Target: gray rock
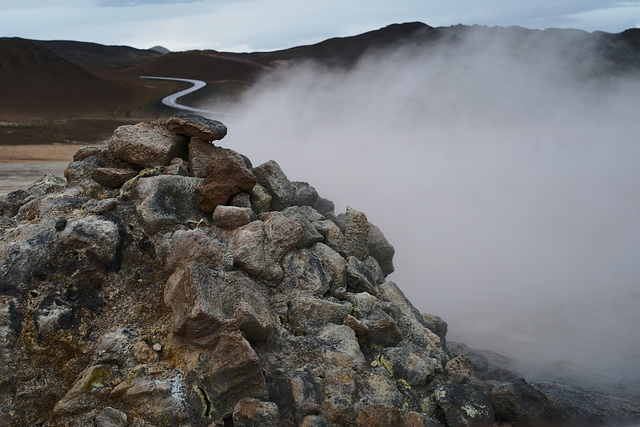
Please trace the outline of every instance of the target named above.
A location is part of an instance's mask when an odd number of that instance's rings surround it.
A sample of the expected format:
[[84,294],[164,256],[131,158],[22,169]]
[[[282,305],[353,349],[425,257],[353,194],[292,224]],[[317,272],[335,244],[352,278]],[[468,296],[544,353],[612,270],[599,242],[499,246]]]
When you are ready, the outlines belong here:
[[194,387],[191,393],[191,407],[200,409],[199,420],[221,422],[226,418],[231,417],[240,400],[250,398],[263,401],[267,401],[267,394],[266,383],[261,368],[260,360],[250,344],[239,332],[223,335],[216,345],[209,350],[203,351],[199,356],[199,363],[192,373]]
[[335,204],[331,201],[327,199],[323,198],[319,196],[317,199],[315,204],[313,205],[314,209],[324,215],[330,213],[334,212],[335,208]]
[[283,259],[282,264],[285,274],[285,279],[282,285],[287,289],[289,294],[300,294],[320,296],[324,295],[330,289],[332,281],[331,272],[325,270],[322,260],[308,249],[300,249],[302,250],[292,251],[285,255]]
[[97,416],[96,414],[95,423],[96,427],[126,427],[128,424],[128,419],[127,415],[123,412],[111,407],[105,407]]
[[124,183],[133,178],[138,174],[138,170],[117,168],[96,168],[91,173],[91,178],[98,183],[102,185],[114,188],[120,188]]
[[216,270],[231,270],[233,266],[233,258],[226,245],[213,237],[210,236],[201,229],[196,229],[185,233],[181,236],[169,255],[164,269],[169,272],[173,272],[180,267],[188,265],[195,261],[203,264],[207,267]]
[[536,389],[527,383],[524,379],[520,378],[500,384],[492,389],[491,395],[496,417],[498,420],[502,420],[510,422],[527,423],[541,421],[547,418],[550,403],[546,395]]
[[335,324],[342,325],[345,318],[351,310],[352,306],[346,302],[334,302],[318,298],[301,296],[294,299],[290,302],[288,319],[292,326],[302,333],[317,333],[328,324]]
[[23,205],[25,200],[29,197],[29,193],[24,190],[17,190],[9,193],[5,196],[0,197],[0,216],[8,218],[15,216],[18,212],[19,208]]
[[187,227],[188,223],[196,223],[206,218],[206,214],[197,207],[195,195],[195,189],[204,183],[204,179],[198,178],[160,175],[143,178],[136,181],[127,193],[132,202],[136,204],[141,223],[148,234],[154,234],[164,230],[179,227]]
[[488,370],[489,365],[487,358],[481,353],[477,351],[472,350],[468,350],[463,353],[464,357],[465,356],[470,360],[473,367],[474,371],[478,377]]
[[328,273],[330,280],[329,286],[330,290],[345,286],[346,282],[346,272],[347,264],[343,257],[337,252],[328,246],[322,243],[317,243],[307,250],[321,262],[324,272]]
[[385,277],[394,271],[393,258],[395,254],[395,250],[391,244],[387,240],[381,230],[373,224],[369,223],[368,246],[369,253],[379,264]]
[[124,363],[130,352],[136,340],[136,334],[130,330],[125,328],[119,328],[117,330],[103,334],[96,343],[94,361],[98,364],[114,363],[120,365]]
[[128,379],[119,383],[109,394],[110,399],[126,406],[139,417],[154,425],[184,425],[189,415],[189,407],[186,397],[184,380],[182,375],[178,370],[155,368],[153,372],[144,365],[133,368]]
[[482,387],[467,384],[463,385],[459,384],[447,384],[437,389],[434,394],[437,403],[444,415],[447,425],[453,425],[457,426],[468,425],[481,425],[482,423],[491,424],[494,419],[494,413],[491,400],[491,393]]
[[366,363],[365,359],[354,331],[346,325],[338,325],[329,323],[322,329],[317,338],[322,347],[321,348],[324,361],[334,367],[341,368],[362,369]]
[[133,125],[124,125],[117,128],[108,142],[109,151],[122,160],[142,168],[148,168],[168,165],[172,159],[185,152],[188,142],[188,138],[176,135],[168,130],[164,122],[160,120],[155,122],[143,122]]
[[332,220],[324,220],[320,221],[317,221],[313,223],[316,228],[324,237],[323,243],[324,243],[336,251],[344,257],[346,257],[346,239],[343,233],[337,225]]
[[92,175],[93,171],[102,167],[97,157],[91,156],[79,161],[71,162],[64,171],[64,175],[69,186],[70,185],[79,185],[84,183],[93,182]]
[[369,256],[368,242],[369,230],[369,223],[366,216],[361,212],[355,210],[350,207],[347,207],[346,212],[346,230],[345,234],[346,242],[346,252],[347,256],[353,256],[360,260],[363,260]]
[[432,314],[422,313],[422,318],[426,326],[440,338],[442,344],[445,345],[446,341],[446,336],[448,328],[448,324],[440,317]]
[[63,190],[66,186],[67,183],[65,179],[51,174],[45,174],[44,176],[37,180],[26,189],[27,193],[33,197],[37,197]]
[[59,298],[54,298],[49,301],[44,302],[34,314],[34,323],[38,332],[39,337],[45,339],[50,337],[60,330],[70,328],[73,320],[73,307],[67,302]]
[[279,165],[273,159],[252,169],[253,172],[259,184],[271,195],[270,210],[275,211],[281,211],[290,206],[294,193],[294,189],[292,184],[281,169]]
[[[546,396],[549,404],[547,411],[550,418],[555,419],[579,419],[587,423],[593,422],[600,423],[604,420],[609,420],[614,425],[636,425],[640,417],[640,405],[637,401],[616,397],[588,387],[577,385],[567,381],[532,381],[531,386]],[[537,394],[533,393],[527,400],[537,398]],[[522,385],[515,380],[512,385]],[[536,415],[535,408],[531,408],[532,412]]]
[[287,218],[279,212],[273,212],[266,215],[263,221],[254,221],[235,230],[228,247],[234,258],[234,263],[245,270],[250,274],[268,281],[283,279],[283,270],[279,263],[285,254],[296,246],[303,235],[303,230],[299,223]]
[[[6,298],[2,301],[0,301],[0,360],[4,366],[7,366],[4,360],[5,355],[13,346],[20,334],[22,327],[23,315],[16,309],[16,299]],[[0,367],[0,373],[2,373],[2,369]]]
[[219,140],[225,137],[227,133],[227,127],[221,122],[203,117],[199,115],[191,114],[178,114],[167,119],[167,126],[170,131],[177,134],[185,135],[198,140],[209,141]]
[[255,215],[250,208],[245,208],[232,206],[218,205],[213,212],[213,222],[218,226],[225,229],[234,229],[245,225],[249,223],[253,220],[255,220]]
[[307,206],[303,208],[299,206],[292,206],[283,210],[282,213],[287,217],[298,222],[302,226],[304,231],[302,239],[300,243],[303,247],[309,247],[318,242],[322,242],[324,240],[324,236],[316,229],[315,223],[319,220],[323,218],[320,214],[316,212],[311,208]]
[[347,288],[356,292],[367,292],[373,295],[378,295],[378,285],[384,282],[384,276],[376,261],[371,257],[365,258],[362,262],[353,256],[349,256],[346,273],[346,278]]
[[373,346],[383,346],[383,347],[396,345],[403,339],[403,335],[393,318],[386,313],[380,310],[376,310],[361,321],[367,329],[365,334],[368,342]]
[[250,194],[247,192],[241,192],[237,194],[233,196],[232,196],[228,203],[228,205],[233,206],[252,209],[250,198]]
[[432,332],[425,325],[421,315],[418,311],[405,296],[395,283],[387,281],[378,286],[381,299],[390,303],[389,309],[389,313],[394,319],[403,333],[404,339],[414,344],[425,348],[428,352],[430,357],[435,358],[443,363],[447,358],[441,346],[440,339]]
[[295,206],[305,206],[314,207],[316,204],[318,198],[318,194],[314,187],[313,187],[306,182],[295,181],[291,183],[293,187],[293,195],[292,199],[291,204]]
[[170,175],[189,176],[188,167],[188,162],[180,157],[172,159],[171,163],[163,168],[163,174]]
[[85,212],[95,214],[104,214],[117,208],[118,202],[115,198],[106,198],[108,199],[95,200],[89,201],[81,206]]
[[123,231],[116,222],[111,221],[95,216],[89,216],[74,221],[68,222],[65,228],[60,234],[60,240],[62,244],[74,249],[83,253],[86,258],[94,263],[98,264],[106,269],[117,269],[121,261],[121,242]]
[[256,214],[264,213],[270,211],[272,197],[265,188],[260,185],[261,184],[256,184],[250,193],[250,203],[252,208]]
[[54,415],[64,417],[86,411],[93,407],[101,396],[113,385],[116,379],[118,371],[117,366],[108,364],[99,364],[89,366],[80,374],[74,384],[60,400],[55,405],[52,411]]
[[261,341],[268,338],[274,327],[274,322],[268,303],[262,294],[263,290],[255,283],[239,271],[232,272],[211,270],[203,264],[195,262],[176,271],[167,281],[164,298],[165,302],[173,310],[173,333],[190,342],[199,345],[208,345],[215,344],[222,334],[240,330],[249,341]]

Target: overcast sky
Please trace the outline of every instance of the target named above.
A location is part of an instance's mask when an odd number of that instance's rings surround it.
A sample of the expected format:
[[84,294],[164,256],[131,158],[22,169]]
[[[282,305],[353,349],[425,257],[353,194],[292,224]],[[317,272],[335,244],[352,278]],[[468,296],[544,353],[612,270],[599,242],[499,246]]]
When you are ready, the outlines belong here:
[[615,33],[640,26],[640,1],[567,0],[321,0],[66,0],[60,3],[49,0],[0,0],[0,36],[13,36],[43,40],[57,39],[87,41],[110,45],[126,45],[143,48],[161,45],[171,50],[208,49],[237,52],[246,51],[273,50],[314,43],[333,37],[349,36],[380,28],[393,23],[420,21],[432,26],[449,26],[454,24],[501,26],[517,25],[529,28],[575,28],[590,31],[598,30]]

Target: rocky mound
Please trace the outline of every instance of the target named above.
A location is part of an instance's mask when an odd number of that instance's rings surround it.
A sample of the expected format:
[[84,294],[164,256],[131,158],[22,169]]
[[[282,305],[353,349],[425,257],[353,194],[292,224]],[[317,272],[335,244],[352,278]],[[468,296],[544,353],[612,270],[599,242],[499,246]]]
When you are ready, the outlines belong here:
[[[105,148],[80,148],[62,178],[47,175],[27,189],[16,191],[0,199],[0,289],[3,295],[0,304],[0,419],[11,425],[83,425],[110,426],[177,425],[290,426],[383,425],[421,426],[540,422],[570,418],[595,420],[640,414],[638,405],[614,398],[598,409],[591,392],[572,387],[569,399],[560,387],[544,383],[536,388],[483,353],[459,344],[446,348],[446,323],[436,316],[420,314],[387,275],[393,271],[393,247],[363,213],[348,207],[345,214],[335,215],[333,205],[306,182],[291,182],[274,160],[255,167],[245,156],[211,143],[226,136],[226,127],[219,122],[189,115],[119,127]],[[591,400],[581,405],[581,396]]]

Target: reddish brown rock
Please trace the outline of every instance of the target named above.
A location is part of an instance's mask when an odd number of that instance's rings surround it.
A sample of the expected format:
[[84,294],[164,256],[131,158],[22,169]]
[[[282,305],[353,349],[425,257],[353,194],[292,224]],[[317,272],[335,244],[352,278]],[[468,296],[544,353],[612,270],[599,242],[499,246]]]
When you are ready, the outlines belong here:
[[396,426],[400,424],[400,414],[397,407],[379,404],[366,406],[359,411],[356,420],[356,425],[361,426],[373,427],[376,426]]
[[207,168],[210,162],[222,158],[228,158],[244,165],[244,161],[241,155],[233,150],[216,146],[208,142],[196,139],[192,139],[189,145],[188,151],[189,167],[189,172],[190,176],[199,177],[207,177]]
[[226,204],[230,197],[241,192],[249,192],[257,183],[256,179],[252,172],[242,164],[228,157],[222,157],[214,160],[210,162],[207,168],[207,177],[204,185],[196,189],[196,199],[198,207],[205,212],[213,212],[217,206]]
[[272,402],[263,402],[257,399],[249,397],[243,397],[236,405],[233,412],[233,425],[237,427],[248,427],[260,425],[266,427],[272,426],[277,427],[280,425],[280,417],[277,405]]
[[445,371],[450,381],[456,383],[462,383],[467,382],[475,378],[475,374],[472,362],[467,356],[461,354],[456,357],[448,362],[445,366]]
[[[231,332],[223,336],[211,351],[201,353],[198,365],[197,374],[200,379],[196,390],[204,404],[202,410],[204,417],[213,420],[220,420],[233,415],[235,409],[240,401],[247,398],[263,399],[267,397],[266,384],[257,355],[247,340],[239,332]],[[275,415],[273,411],[271,407],[270,414]]]

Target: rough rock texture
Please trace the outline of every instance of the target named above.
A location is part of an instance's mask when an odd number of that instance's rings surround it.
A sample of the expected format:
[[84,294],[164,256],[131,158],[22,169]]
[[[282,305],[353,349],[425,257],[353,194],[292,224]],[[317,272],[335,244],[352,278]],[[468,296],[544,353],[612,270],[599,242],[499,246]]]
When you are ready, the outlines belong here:
[[196,198],[197,206],[202,210],[206,212],[213,212],[217,206],[226,204],[231,197],[242,192],[250,192],[257,183],[255,176],[244,164],[230,157],[222,157],[211,161],[207,167],[207,173],[205,185],[201,186],[196,189]]
[[172,132],[179,135],[185,135],[191,138],[209,142],[223,139],[227,133],[227,127],[222,123],[216,120],[208,119],[201,116],[190,114],[180,114],[172,117],[167,120],[167,128]]
[[173,133],[168,130],[163,121],[149,123],[145,122],[134,125],[125,125],[116,129],[108,144],[109,151],[113,153],[116,157],[132,164],[145,168],[168,165],[173,158],[181,154],[186,148],[187,138]]
[[[196,116],[181,117],[117,129],[108,148],[81,148],[62,179],[50,176],[0,199],[0,425],[157,426],[386,426],[543,425],[548,421],[598,422],[640,416],[640,405],[562,383],[528,382],[518,376],[502,356],[453,342],[445,345],[446,323],[436,316],[419,313],[396,284],[386,278],[393,269],[393,247],[363,213],[348,207],[346,214],[334,215],[332,202],[320,197],[310,184],[290,181],[274,160],[254,168],[242,155],[203,141],[223,138],[225,125]],[[198,188],[220,182],[233,189],[211,209],[198,207]]]

